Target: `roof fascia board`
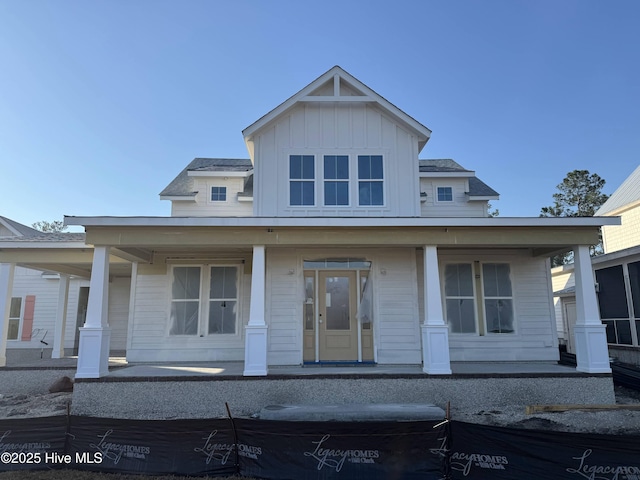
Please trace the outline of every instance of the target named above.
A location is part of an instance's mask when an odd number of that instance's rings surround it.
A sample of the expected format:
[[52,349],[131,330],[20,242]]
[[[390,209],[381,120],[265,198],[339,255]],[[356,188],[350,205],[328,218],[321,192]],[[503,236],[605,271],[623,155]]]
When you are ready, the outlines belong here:
[[468,201],[482,201],[495,200],[499,200],[499,196],[483,196],[469,195],[467,192]]
[[[601,216],[614,216],[619,215],[633,208],[640,206],[640,200],[633,202],[624,205],[608,212],[602,214]],[[596,216],[600,216],[597,213],[596,214]]]
[[41,249],[79,249],[92,248],[84,242],[53,242],[33,241],[24,240],[20,241],[0,241],[0,250],[18,248]]
[[166,196],[160,195],[160,200],[181,201],[191,201],[195,202],[196,200],[196,194],[192,194],[194,195],[185,196],[169,195],[170,196],[164,195]]
[[566,227],[589,227],[621,224],[620,217],[387,217],[226,217],[82,217],[64,216],[65,225],[78,225],[90,227],[152,227],[156,226],[185,227],[226,227],[230,226],[247,227],[445,227]]

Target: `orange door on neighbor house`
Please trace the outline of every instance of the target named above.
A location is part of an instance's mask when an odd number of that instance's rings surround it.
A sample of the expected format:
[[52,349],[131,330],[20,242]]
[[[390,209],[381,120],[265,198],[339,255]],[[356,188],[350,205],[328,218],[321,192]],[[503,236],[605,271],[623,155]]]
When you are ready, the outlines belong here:
[[357,331],[358,325],[356,315],[356,271],[320,271],[318,279],[318,317],[319,357],[320,361],[358,361],[358,338]]

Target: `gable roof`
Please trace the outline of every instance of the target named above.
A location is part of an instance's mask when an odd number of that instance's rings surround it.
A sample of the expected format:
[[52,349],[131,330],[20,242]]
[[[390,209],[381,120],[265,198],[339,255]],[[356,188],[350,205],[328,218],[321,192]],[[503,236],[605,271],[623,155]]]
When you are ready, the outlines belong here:
[[246,144],[250,142],[253,135],[263,127],[301,102],[361,102],[377,104],[397,120],[415,133],[419,139],[419,150],[423,147],[430,138],[431,130],[398,108],[340,67],[336,65],[298,92],[243,130]]
[[232,171],[247,172],[253,170],[253,165],[249,159],[206,158],[196,158],[188,164],[160,194],[160,197],[171,197],[175,196],[192,197],[196,195],[198,191],[194,191],[194,178],[189,176],[189,171],[200,171],[204,172],[209,171]]
[[615,191],[609,198],[598,210],[595,214],[595,216],[604,216],[628,205],[640,202],[640,164],[625,180]]
[[6,217],[0,216],[0,224],[4,225],[7,229],[11,231],[17,236],[25,236],[37,234],[43,234],[37,230],[22,224],[14,221]]
[[[421,159],[419,162],[419,171],[423,173],[469,173],[473,174],[474,172],[466,169],[452,159]],[[467,194],[472,197],[499,197],[499,193],[490,187],[474,175],[468,177],[469,187]]]

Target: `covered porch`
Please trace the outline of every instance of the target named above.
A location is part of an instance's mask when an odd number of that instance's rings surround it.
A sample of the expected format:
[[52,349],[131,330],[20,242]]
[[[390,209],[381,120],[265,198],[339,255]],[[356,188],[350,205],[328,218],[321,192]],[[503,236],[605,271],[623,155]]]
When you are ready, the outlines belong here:
[[[544,258],[553,252],[574,249],[577,268],[585,273],[577,281],[580,308],[576,340],[582,347],[578,354],[578,371],[591,374],[610,373],[603,325],[599,319],[587,246],[597,237],[597,224],[614,219],[383,219],[171,218],[66,218],[69,224],[86,225],[87,244],[95,247],[91,261],[84,269],[90,271],[91,283],[86,323],[80,334],[80,349],[76,378],[111,378],[108,366],[110,335],[107,306],[109,278],[117,268],[129,268],[132,281],[129,310],[129,336],[134,328],[137,276],[165,271],[172,261],[184,264],[217,261],[240,261],[250,279],[248,291],[248,319],[238,332],[241,338],[244,362],[236,363],[234,368],[242,364],[242,376],[279,376],[278,371],[285,367],[269,360],[270,329],[274,330],[273,316],[268,316],[268,259],[270,254],[285,249],[361,250],[372,249],[407,249],[421,252],[415,294],[421,301],[417,348],[421,374],[438,375],[462,374],[453,370],[457,363],[451,361],[451,340],[443,309],[441,260],[443,254],[458,255],[468,251],[487,252],[516,251],[529,258]],[[10,291],[11,266],[25,261],[30,252],[26,245],[8,255],[4,248],[0,253],[0,292]],[[303,282],[303,274],[294,267],[284,273]],[[388,267],[378,264],[374,275],[385,277]],[[370,368],[386,368],[386,362],[376,358],[378,365]],[[290,361],[289,365],[303,364],[301,352],[299,361]],[[3,308],[6,313],[8,295],[4,294]],[[168,328],[164,319],[159,329]],[[568,220],[576,225],[567,227]]]

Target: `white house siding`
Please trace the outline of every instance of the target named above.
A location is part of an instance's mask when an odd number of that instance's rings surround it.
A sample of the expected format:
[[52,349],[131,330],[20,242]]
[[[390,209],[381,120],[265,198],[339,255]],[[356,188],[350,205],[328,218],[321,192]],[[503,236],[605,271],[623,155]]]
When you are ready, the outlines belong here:
[[605,253],[610,253],[632,247],[640,245],[640,205],[637,205],[622,212],[612,212],[616,215],[621,216],[622,226],[603,226],[602,229],[604,249]]
[[[253,211],[253,206],[251,201],[238,201],[238,193],[243,193],[245,178],[241,177],[193,177],[194,183],[194,191],[198,192],[195,198],[195,202],[191,201],[172,201],[171,216],[188,216],[192,217],[209,216],[251,216]],[[210,193],[213,186],[227,187],[227,200],[224,202],[212,202]]]
[[[570,265],[551,268],[552,282],[552,289],[554,292],[566,289],[575,286],[575,274],[573,264]],[[564,322],[563,304],[560,297],[554,297],[554,309],[556,320],[557,333],[559,338],[565,340],[567,339],[567,328]]]
[[301,264],[299,268],[296,252],[292,249],[268,249],[266,259],[266,320],[268,327],[268,365],[287,365],[300,364],[302,360],[302,299],[303,293]]
[[546,259],[538,257],[532,258],[527,253],[507,252],[493,254],[480,251],[476,253],[468,252],[458,254],[452,251],[440,251],[439,255],[441,275],[444,269],[444,264],[450,262],[508,262],[510,266],[514,306],[514,316],[515,334],[489,334],[481,336],[476,334],[450,334],[449,338],[451,361],[512,361],[557,360],[558,355],[555,319],[553,313],[553,305],[552,294],[549,288],[550,274]]
[[250,275],[243,273],[243,268],[239,267],[240,277],[239,292],[240,296],[237,331],[237,335],[169,336],[169,318],[171,291],[171,270],[169,266],[158,266],[147,267],[140,265],[136,281],[133,321],[131,332],[130,346],[127,351],[127,360],[132,362],[163,361],[240,361],[244,359],[244,327],[248,321],[250,286]]
[[419,331],[415,251],[410,249],[358,250],[343,250],[268,249],[267,254],[266,314],[269,327],[268,360],[269,365],[289,365],[302,363],[302,315],[303,293],[303,263],[305,259],[358,257],[373,261],[370,276],[374,290],[374,346],[377,351],[377,362],[383,364],[416,364],[421,362],[420,329]]
[[[378,109],[367,105],[321,105],[308,104],[294,108],[290,114],[279,119],[277,123],[260,132],[255,139],[255,172],[254,215],[262,216],[419,216],[418,165],[417,138],[393,122]],[[326,154],[350,154],[350,206],[338,207],[324,207],[322,202],[323,182],[323,172],[322,157]],[[383,154],[384,174],[384,207],[361,207],[357,205],[357,154]],[[312,154],[316,156],[315,188],[316,198],[315,206],[289,207],[289,154]]]
[[0,237],[11,237],[15,236],[15,233],[7,228],[3,225],[0,224]]
[[[421,216],[426,217],[486,217],[486,202],[475,201],[469,202],[466,194],[469,190],[467,178],[428,178],[422,177],[420,180],[420,193],[427,193],[426,201],[421,202]],[[437,187],[452,187],[453,195],[453,202],[437,202]]]
[[388,249],[380,252],[376,257],[372,266],[375,305],[374,318],[374,332],[377,350],[377,361],[381,364],[416,364],[421,362],[421,340],[418,301],[418,287],[415,249]]

